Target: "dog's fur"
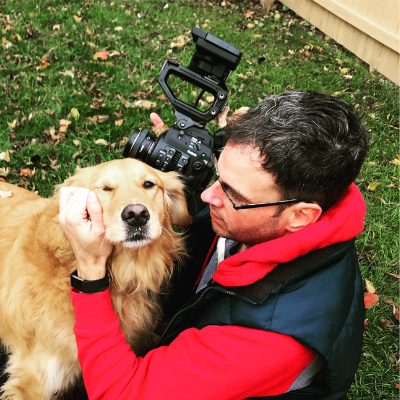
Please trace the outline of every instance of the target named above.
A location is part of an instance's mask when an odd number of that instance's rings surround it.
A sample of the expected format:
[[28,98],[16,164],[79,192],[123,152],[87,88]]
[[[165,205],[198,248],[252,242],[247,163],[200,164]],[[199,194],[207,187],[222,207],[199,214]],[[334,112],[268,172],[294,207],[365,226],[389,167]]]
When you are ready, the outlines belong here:
[[[46,199],[26,190],[0,181],[0,191],[12,191],[12,198],[0,198],[0,339],[11,354],[6,371],[10,376],[3,388],[2,400],[45,400],[58,397],[52,394],[65,391],[79,379],[80,367],[77,358],[77,348],[73,330],[75,319],[70,297],[70,275],[77,267],[73,252],[58,222],[59,203],[57,190],[54,197]],[[112,161],[83,169],[59,186],[82,186],[96,192],[102,205],[107,240],[114,244],[114,249],[108,260],[107,268],[112,277],[111,295],[113,307],[121,322],[120,327],[134,351],[140,354],[147,350],[158,316],[157,295],[166,279],[170,275],[173,262],[183,254],[183,243],[178,234],[173,231],[171,224],[185,226],[190,222],[181,181],[174,172],[162,173],[137,160],[126,159]],[[141,204],[148,208],[150,219],[144,228],[138,229],[129,225],[121,217],[122,210],[130,204]],[[142,184],[147,181],[154,183],[153,187],[145,189]]]

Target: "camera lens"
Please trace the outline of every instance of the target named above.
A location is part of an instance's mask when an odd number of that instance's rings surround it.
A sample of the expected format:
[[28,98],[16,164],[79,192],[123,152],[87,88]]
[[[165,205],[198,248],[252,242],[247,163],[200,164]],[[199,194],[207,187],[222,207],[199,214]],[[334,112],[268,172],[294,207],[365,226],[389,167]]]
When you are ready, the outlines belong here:
[[155,134],[145,130],[136,129],[132,134],[129,139],[124,149],[124,157],[127,157],[139,159],[145,161],[146,158],[151,152],[154,147],[154,145],[157,141],[157,138]]

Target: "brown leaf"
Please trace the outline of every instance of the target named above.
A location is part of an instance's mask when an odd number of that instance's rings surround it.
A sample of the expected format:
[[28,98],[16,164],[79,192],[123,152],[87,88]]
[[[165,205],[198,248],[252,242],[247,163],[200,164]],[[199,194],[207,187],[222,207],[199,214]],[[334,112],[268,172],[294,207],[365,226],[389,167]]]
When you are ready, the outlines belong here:
[[366,331],[368,327],[369,323],[369,321],[370,320],[366,319],[364,321],[364,331],[363,335],[365,338],[366,334]]
[[123,119],[119,119],[121,120],[116,120],[115,122],[115,126],[121,126],[123,123]]
[[381,328],[386,330],[389,329],[394,326],[393,322],[387,319],[381,319],[379,323],[381,327]]
[[393,307],[393,314],[397,321],[399,321],[400,317],[400,310],[398,309],[394,306]]
[[394,302],[393,300],[389,299],[385,299],[382,301],[386,304],[387,304],[398,307],[399,309],[400,307],[400,305],[399,304]]
[[102,123],[108,120],[109,118],[109,116],[107,115],[93,115],[95,116],[85,118],[91,123]]
[[389,273],[391,272],[386,272],[384,273],[390,276],[395,279],[399,280],[400,279],[400,275],[399,274]]

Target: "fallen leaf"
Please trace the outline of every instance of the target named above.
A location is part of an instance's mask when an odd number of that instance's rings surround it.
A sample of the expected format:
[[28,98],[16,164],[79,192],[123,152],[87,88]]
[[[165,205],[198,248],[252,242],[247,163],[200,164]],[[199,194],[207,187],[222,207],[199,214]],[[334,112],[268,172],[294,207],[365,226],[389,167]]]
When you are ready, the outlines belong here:
[[57,24],[53,26],[53,31],[59,31],[61,27],[60,24]]
[[376,293],[376,290],[374,286],[371,281],[367,278],[364,278],[366,284],[366,288],[368,293]]
[[372,195],[370,196],[379,200],[385,205],[387,205],[387,203],[384,199],[379,196]]
[[393,314],[397,321],[399,321],[400,317],[400,310],[398,309],[394,306],[393,307]]
[[93,34],[89,28],[87,26],[86,33],[91,36],[93,35]]
[[1,167],[0,170],[0,177],[7,177],[10,172],[10,170],[7,166],[7,168]]
[[370,320],[366,319],[364,321],[364,330],[363,335],[365,338],[366,334],[366,331],[368,327],[369,323],[369,321]]
[[374,182],[369,184],[367,189],[372,191],[376,190],[376,189],[380,184],[380,182]]
[[74,139],[73,142],[75,146],[80,146],[81,145],[81,141],[78,139]]
[[24,169],[21,169],[20,174],[22,176],[27,176],[31,177],[34,176],[35,172],[35,170],[32,171],[28,168]]
[[59,74],[69,76],[72,78],[74,78],[75,77],[74,72],[70,70],[67,70],[63,72],[58,72]]
[[133,103],[135,107],[137,107],[149,110],[149,109],[154,108],[158,105],[157,104],[153,102],[146,100],[138,100]]
[[80,114],[78,110],[76,108],[72,108],[71,111],[71,115],[74,119],[78,120],[76,119],[79,119]]
[[108,120],[109,118],[109,116],[107,115],[96,115],[94,116],[85,118],[90,121],[88,122],[95,123],[102,123]]
[[123,29],[123,27],[121,26],[117,26],[119,27],[115,27],[114,30],[118,31],[122,31]]
[[389,161],[389,163],[395,165],[399,166],[400,165],[400,161],[399,159],[396,159]]
[[7,192],[3,191],[0,190],[0,197],[3,198],[7,198],[12,197],[12,192],[10,191]]
[[80,23],[82,19],[82,17],[79,17],[74,15],[73,18],[76,22]]
[[17,123],[17,120],[15,119],[14,118],[13,122],[7,122],[10,128],[15,128]]
[[170,45],[170,48],[176,48],[174,47],[180,48],[192,40],[191,37],[190,37],[186,35],[181,35],[173,39]]
[[399,274],[389,273],[391,272],[386,272],[384,273],[390,276],[395,279],[399,280],[400,279],[400,275]]
[[394,326],[393,322],[387,319],[381,319],[379,323],[383,330],[384,329],[386,330],[392,327],[394,327]]
[[249,29],[252,29],[256,26],[252,23],[248,23],[247,26]]
[[61,126],[65,126],[67,127],[73,122],[65,119],[61,119],[60,121],[59,119],[59,125]]
[[115,126],[121,126],[123,123],[123,119],[119,119],[121,120],[116,120],[115,122]]
[[170,128],[165,124],[164,124],[159,128],[155,127],[157,126],[152,126],[151,128],[154,133],[158,136],[162,133],[168,130]]
[[94,54],[94,58],[95,60],[99,58],[101,58],[103,60],[107,60],[108,53],[109,55],[110,53],[106,51],[101,51],[103,52],[97,52]]
[[0,153],[0,160],[3,160],[7,162],[10,162],[11,160],[9,151],[8,150],[5,152]]
[[393,300],[389,299],[385,299],[382,301],[386,304],[387,304],[400,308],[400,305],[399,304],[394,302]]
[[110,144],[104,139],[98,139],[93,143],[98,144],[104,145],[107,146]]
[[377,306],[379,305],[378,300],[379,302],[379,297],[377,294],[369,293],[364,293],[364,300],[365,308],[368,309],[376,305]]
[[214,96],[206,96],[206,101],[209,103],[213,103],[214,99]]

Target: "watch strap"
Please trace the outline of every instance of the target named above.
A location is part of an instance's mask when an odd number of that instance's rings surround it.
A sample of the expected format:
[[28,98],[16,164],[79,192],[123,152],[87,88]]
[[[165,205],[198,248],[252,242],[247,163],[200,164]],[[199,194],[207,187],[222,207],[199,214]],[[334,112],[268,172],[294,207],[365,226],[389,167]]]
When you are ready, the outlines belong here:
[[105,290],[110,287],[111,283],[111,279],[110,274],[106,273],[105,277],[97,280],[84,280],[78,276],[78,271],[76,270],[70,275],[71,285],[73,288],[83,293],[90,294],[101,292]]

